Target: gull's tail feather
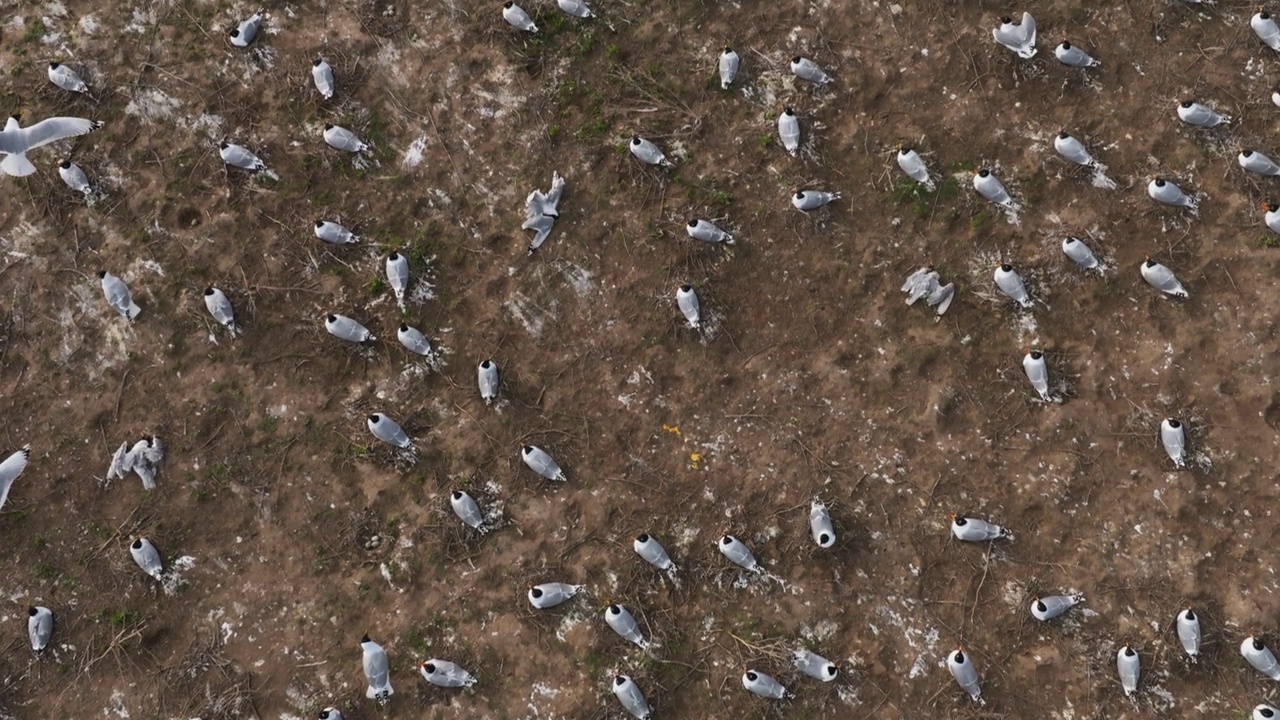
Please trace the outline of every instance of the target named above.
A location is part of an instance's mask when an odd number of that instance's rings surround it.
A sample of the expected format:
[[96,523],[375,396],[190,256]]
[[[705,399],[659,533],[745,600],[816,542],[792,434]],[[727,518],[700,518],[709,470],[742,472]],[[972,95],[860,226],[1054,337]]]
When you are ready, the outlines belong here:
[[0,163],[0,169],[7,175],[18,177],[24,177],[36,173],[36,168],[26,157],[24,153],[13,153],[6,156]]

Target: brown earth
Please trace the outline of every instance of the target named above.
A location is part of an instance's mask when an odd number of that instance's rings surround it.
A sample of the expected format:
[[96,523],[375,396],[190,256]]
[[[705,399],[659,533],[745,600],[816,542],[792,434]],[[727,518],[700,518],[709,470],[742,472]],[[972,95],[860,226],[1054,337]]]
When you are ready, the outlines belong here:
[[[329,704],[351,717],[619,718],[608,685],[614,671],[632,674],[662,717],[1239,717],[1276,691],[1237,654],[1248,631],[1280,640],[1273,547],[1280,392],[1275,391],[1277,256],[1256,203],[1277,196],[1276,180],[1244,178],[1233,157],[1240,145],[1275,155],[1270,91],[1280,66],[1247,28],[1252,5],[1234,0],[1201,11],[1178,3],[1036,4],[1041,54],[1023,62],[990,41],[998,15],[1023,10],[989,3],[596,2],[600,21],[568,21],[549,3],[525,3],[544,33],[519,36],[501,21],[498,3],[321,2],[271,5],[265,33],[249,52],[228,47],[222,37],[250,5],[156,2],[19,2],[2,27],[3,108],[103,119],[102,132],[31,153],[39,174],[2,180],[4,453],[30,441],[33,458],[0,517],[7,644],[0,655],[0,715],[7,717],[310,717]],[[444,351],[443,372],[424,371],[393,339],[401,316],[382,278],[382,257],[395,246],[408,254],[420,288],[404,317]],[[111,450],[152,431],[168,442],[168,461],[150,495],[132,478],[102,486]],[[569,184],[548,244],[526,258],[522,199],[556,170]],[[945,318],[903,304],[899,284],[924,263],[961,288]],[[365,699],[358,638],[366,631],[388,649],[396,693],[386,710]],[[1103,191],[1052,153],[1052,136],[1064,126],[1086,140],[1120,187]],[[447,506],[456,486],[502,508],[507,525],[481,539],[464,531]],[[970,169],[990,164],[1027,206],[1013,225],[967,189]],[[971,513],[1011,527],[1016,543],[960,547],[947,533],[947,512]],[[628,605],[662,645],[650,659],[612,634],[600,615],[609,597]],[[133,567],[126,547],[141,532],[187,569],[161,589]],[[377,408],[400,420],[419,445],[414,465],[373,443],[362,417]],[[891,159],[900,141],[914,142],[946,180],[938,195],[917,193]],[[713,548],[723,531],[739,535],[783,582],[743,579]],[[1206,196],[1199,217],[1154,206],[1143,189],[1157,171]],[[1064,405],[1037,403],[1019,364],[1026,346],[1045,346]],[[942,659],[962,642],[982,673],[988,707],[976,709],[952,683]],[[474,691],[442,692],[416,676],[417,660],[452,658],[481,677]],[[144,311],[131,327],[106,307],[94,274],[100,267],[125,278]],[[1156,438],[1162,416],[1187,420],[1195,467],[1174,473]],[[1176,121],[1174,103],[1191,95],[1238,118],[1226,132],[1195,131]],[[655,532],[681,565],[677,587],[639,561],[629,543],[639,531]],[[785,651],[804,645],[840,663],[843,679],[826,687],[789,669]],[[1026,315],[993,291],[991,267],[1013,261],[1039,301]],[[25,646],[25,607],[49,605],[59,621],[52,651],[34,659]],[[1206,657],[1186,664],[1171,625],[1186,603],[1201,610]],[[787,683],[798,697],[783,705],[748,696],[737,678],[747,662]],[[326,335],[320,318],[334,310],[367,322],[380,341],[356,350]],[[1137,273],[1147,254],[1171,266],[1192,293],[1184,302],[1161,298]],[[224,170],[215,145],[223,137],[260,153],[279,180]],[[522,597],[527,582],[585,583],[572,605],[536,613]],[[807,538],[807,503],[817,493],[832,506],[841,541],[821,552]],[[213,283],[231,297],[246,333],[232,341],[205,313],[200,293]],[[1142,653],[1144,690],[1135,706],[1121,695],[1113,655],[1127,641]],[[1087,605],[1046,626],[1027,613],[1034,593],[1084,592]],[[672,297],[681,282],[694,283],[712,317],[704,339],[682,325]],[[106,193],[91,208],[60,183],[54,167],[68,151]],[[682,230],[691,215],[718,218],[740,238],[734,248],[693,246]],[[550,450],[571,478],[554,487],[523,469],[517,449],[530,441]],[[309,232],[319,216],[350,222],[369,239],[365,247],[326,249]],[[1085,234],[1108,268],[1102,278],[1081,273],[1058,250],[1064,233]],[[639,131],[679,161],[672,172],[642,169],[622,148]],[[324,122],[348,125],[376,147],[355,161],[320,142]],[[475,392],[475,363],[489,356],[506,371],[501,403],[488,409]],[[805,131],[800,159],[781,151],[773,127],[782,104],[795,106]],[[95,96],[71,98],[44,80],[53,58],[81,69]],[[791,79],[785,61],[799,51],[828,69],[837,82],[819,91]],[[1103,59],[1088,76],[1056,64],[1051,50],[1064,35]],[[831,209],[803,217],[787,201],[800,184],[844,193]],[[319,52],[336,68],[339,95],[324,103],[311,86],[309,61]],[[739,85],[722,93],[714,62],[726,42],[744,57]]]

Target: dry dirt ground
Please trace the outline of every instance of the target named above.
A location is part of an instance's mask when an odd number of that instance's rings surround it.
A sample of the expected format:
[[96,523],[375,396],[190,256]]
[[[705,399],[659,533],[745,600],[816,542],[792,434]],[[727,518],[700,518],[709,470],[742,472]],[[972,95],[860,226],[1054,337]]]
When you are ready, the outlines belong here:
[[[0,516],[5,645],[0,656],[0,715],[16,718],[305,718],[332,704],[348,717],[621,718],[607,684],[616,670],[634,675],[661,717],[1237,718],[1278,691],[1238,657],[1240,638],[1257,631],[1279,643],[1274,508],[1280,393],[1275,393],[1277,255],[1256,203],[1280,197],[1277,180],[1244,178],[1233,157],[1240,144],[1275,154],[1272,90],[1280,62],[1249,33],[1246,2],[1198,10],[1175,2],[1034,3],[1042,52],[1026,63],[991,43],[990,28],[1009,7],[989,2],[596,2],[600,21],[570,21],[549,2],[525,2],[545,32],[521,36],[502,23],[498,2],[275,2],[253,50],[228,48],[223,33],[255,8],[245,3],[111,0],[11,4],[1,20],[2,109],[100,118],[105,130],[32,153],[38,175],[1,179],[3,453],[30,441],[34,456]],[[418,285],[403,320],[424,329],[445,355],[441,373],[424,370],[393,339],[401,316],[382,278],[382,258],[394,246],[408,253]],[[168,462],[148,495],[134,478],[101,486],[111,449],[152,431],[168,441]],[[552,239],[526,258],[522,199],[559,170],[569,183]],[[961,289],[946,317],[903,304],[900,282],[926,262]],[[1087,140],[1120,186],[1106,191],[1052,154],[1052,135],[1065,126]],[[365,698],[358,639],[366,631],[388,649],[396,695],[385,710]],[[1013,225],[967,189],[970,170],[990,164],[1027,206]],[[482,539],[462,531],[446,500],[460,486],[502,512],[506,525]],[[973,513],[1011,527],[1016,543],[964,547],[949,538],[947,512]],[[601,620],[607,598],[627,603],[661,644],[652,658],[625,645]],[[1154,206],[1143,187],[1157,170],[1206,195],[1199,217]],[[410,465],[370,438],[362,416],[377,408],[401,420],[420,448]],[[946,180],[936,196],[917,193],[892,164],[893,146],[907,139]],[[781,582],[743,579],[713,548],[723,531],[740,535]],[[480,675],[474,691],[444,693],[416,675],[417,660],[451,658]],[[1064,405],[1037,403],[1019,363],[1028,345],[1045,347]],[[975,708],[952,683],[942,659],[961,642],[983,676],[988,707]],[[106,307],[93,273],[102,267],[126,278],[144,311],[131,327]],[[1226,132],[1194,131],[1175,120],[1174,102],[1199,97],[1238,118]],[[991,267],[1001,258],[1017,264],[1038,303],[1027,313],[993,293]],[[1186,419],[1196,463],[1175,473],[1156,440],[1163,416]],[[1185,603],[1200,609],[1207,645],[1200,665],[1184,662],[1171,623]],[[841,664],[843,679],[825,686],[789,670],[784,651],[806,645]],[[562,608],[535,613],[522,598],[526,582],[582,582],[588,592]],[[131,565],[127,544],[149,533],[177,572],[160,588]],[[49,605],[59,619],[53,650],[35,659],[25,647],[25,607]],[[682,566],[675,586],[631,554],[630,539],[651,530]],[[1184,303],[1158,296],[1136,270],[1146,254],[1171,265],[1192,293]],[[259,152],[279,179],[225,172],[215,148],[224,137]],[[335,309],[366,322],[381,339],[362,351],[327,336],[320,318]],[[833,506],[840,544],[821,552],[807,539],[806,505],[816,493]],[[211,283],[231,296],[246,332],[234,341],[210,322],[200,296]],[[745,663],[780,677],[798,697],[778,704],[747,695],[737,679]],[[706,339],[683,326],[672,297],[681,282],[695,283],[712,318]],[[517,449],[528,441],[550,449],[571,479],[554,487],[522,468]],[[1084,592],[1088,603],[1050,625],[1029,618],[1033,593]],[[1141,651],[1144,689],[1135,705],[1121,695],[1113,657],[1123,641]],[[352,222],[369,240],[363,247],[326,249],[309,232],[316,216]],[[740,238],[734,248],[693,246],[682,230],[690,215],[718,218]],[[671,172],[641,168],[621,149],[634,131],[659,142],[679,163]],[[1065,233],[1085,234],[1107,268],[1100,278],[1072,268],[1057,247]],[[331,120],[357,130],[376,150],[356,160],[322,145],[320,127]],[[104,192],[91,207],[62,185],[54,166],[69,152]],[[502,402],[487,409],[474,389],[475,363],[488,356],[507,370]],[[50,59],[73,63],[90,81],[93,98],[70,97],[44,80]],[[806,141],[799,159],[781,151],[773,125],[783,103],[798,109]],[[788,190],[802,184],[845,193],[830,209],[806,217],[789,207]],[[785,59],[799,51],[826,67],[837,82],[820,91],[790,79]],[[1065,35],[1104,60],[1088,76],[1057,65],[1051,49]],[[324,103],[311,86],[309,61],[319,52],[337,69],[338,97]],[[720,91],[714,60],[727,42],[744,57],[739,85]]]

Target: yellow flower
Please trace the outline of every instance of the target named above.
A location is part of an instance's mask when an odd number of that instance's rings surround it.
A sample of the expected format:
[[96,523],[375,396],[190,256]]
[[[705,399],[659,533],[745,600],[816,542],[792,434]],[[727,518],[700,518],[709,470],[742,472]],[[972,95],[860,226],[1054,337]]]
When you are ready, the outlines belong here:
[[675,426],[663,424],[662,427],[663,430],[681,437],[681,432],[678,426]]

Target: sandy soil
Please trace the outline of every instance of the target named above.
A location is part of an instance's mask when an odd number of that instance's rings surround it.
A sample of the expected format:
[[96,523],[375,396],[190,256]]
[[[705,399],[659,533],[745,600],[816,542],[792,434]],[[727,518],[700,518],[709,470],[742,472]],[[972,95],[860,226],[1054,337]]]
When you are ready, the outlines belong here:
[[[549,3],[525,3],[545,32],[522,37],[502,23],[497,3],[321,2],[270,5],[262,38],[249,52],[227,47],[224,31],[254,9],[243,3],[19,2],[2,27],[3,108],[106,120],[104,131],[32,153],[38,175],[7,179],[0,208],[3,452],[32,442],[33,460],[0,516],[2,619],[11,639],[0,655],[0,717],[305,718],[332,704],[349,717],[622,718],[607,683],[617,671],[633,675],[662,717],[1237,717],[1277,691],[1238,657],[1239,640],[1256,631],[1280,644],[1273,522],[1280,395],[1275,389],[1277,253],[1256,204],[1280,196],[1275,180],[1244,178],[1233,157],[1241,145],[1274,155],[1272,90],[1280,65],[1246,27],[1253,6],[1232,1],[1201,11],[1163,0],[1091,8],[1057,0],[1036,5],[1041,55],[1026,63],[991,43],[990,29],[1006,5],[967,3],[596,2],[599,21],[569,21]],[[169,459],[150,495],[132,478],[102,486],[111,449],[153,431],[169,443]],[[569,184],[548,244],[527,258],[522,199],[556,170]],[[925,263],[961,289],[945,318],[903,304],[902,279]],[[389,650],[396,694],[386,710],[365,699],[358,640],[366,631]],[[1052,153],[1052,136],[1065,127],[1086,141],[1120,187],[1105,191]],[[948,534],[947,512],[971,513],[1011,527],[1016,543],[960,547]],[[968,190],[969,172],[990,165],[1025,205],[1015,225]],[[481,538],[460,527],[447,499],[460,486],[503,515],[503,527]],[[975,709],[949,679],[943,656],[962,642],[981,671],[989,706]],[[627,604],[661,646],[650,657],[617,638],[602,621],[608,599]],[[1155,207],[1143,188],[1156,171],[1205,196],[1199,217]],[[892,163],[896,144],[914,142],[944,182],[936,196],[917,193]],[[427,656],[455,660],[481,677],[472,692],[431,689],[415,670]],[[1027,346],[1045,347],[1062,405],[1038,403],[1019,365]],[[363,416],[387,411],[418,440],[414,463],[375,443]],[[1194,131],[1175,120],[1174,104],[1190,95],[1237,117],[1227,131]],[[25,649],[25,607],[36,602],[58,614],[55,648],[36,659]],[[132,566],[127,543],[146,532],[178,571],[160,587]],[[778,580],[744,578],[714,550],[721,532],[739,535]],[[1199,665],[1185,663],[1171,624],[1186,603],[1200,610],[1207,644]],[[123,276],[144,310],[132,327],[106,308],[94,272]],[[1156,440],[1163,416],[1187,421],[1194,467],[1175,473]],[[382,277],[382,258],[394,247],[411,259],[416,286],[403,316]],[[786,651],[804,645],[840,663],[843,679],[824,686],[789,669]],[[536,613],[522,597],[527,583],[553,580],[587,585],[571,605]],[[641,530],[656,534],[681,566],[676,585],[639,561],[629,543]],[[423,329],[444,355],[440,373],[413,362],[393,338],[400,321]],[[745,663],[776,676],[798,694],[784,705],[748,696],[737,680]],[[1173,268],[1192,294],[1181,303],[1157,295],[1137,273],[1148,254]],[[380,341],[356,350],[326,335],[320,318],[335,310],[367,323]],[[200,295],[212,283],[230,295],[246,332],[234,341],[206,315]],[[992,265],[1014,262],[1037,302],[1025,313],[993,291]],[[1143,654],[1143,690],[1135,705],[1121,695],[1113,655],[1127,641]],[[1087,605],[1048,625],[1028,615],[1033,594],[1083,592]],[[841,540],[823,552],[808,539],[807,506],[815,494],[831,505]],[[226,137],[262,155],[272,178],[225,171],[215,144]],[[368,239],[360,248],[324,248],[309,231],[317,216],[349,222]],[[693,246],[682,229],[689,216],[715,218],[739,237],[734,248]],[[672,296],[682,282],[694,283],[710,316],[704,338],[683,326]],[[640,168],[623,149],[634,132],[658,142],[679,164],[672,172]],[[69,153],[103,191],[91,207],[61,184],[54,166]],[[518,461],[525,442],[549,449],[571,478],[552,487]],[[1106,265],[1101,277],[1080,272],[1058,250],[1064,233],[1082,234]],[[45,82],[45,64],[56,58],[82,71],[94,97],[72,97]],[[506,371],[501,402],[486,408],[475,390],[475,363],[489,356]],[[1056,64],[1051,50],[1065,35],[1105,62],[1087,76]],[[375,148],[355,159],[320,142],[326,121],[351,127]],[[821,91],[792,80],[785,61],[796,52],[816,59],[837,81]],[[774,122],[783,104],[797,109],[805,138],[799,159],[780,149]],[[797,185],[843,192],[832,208],[803,217],[787,201]],[[320,53],[336,68],[339,94],[325,103],[310,85],[310,60]],[[721,92],[714,60],[727,42],[744,57],[740,83]]]

